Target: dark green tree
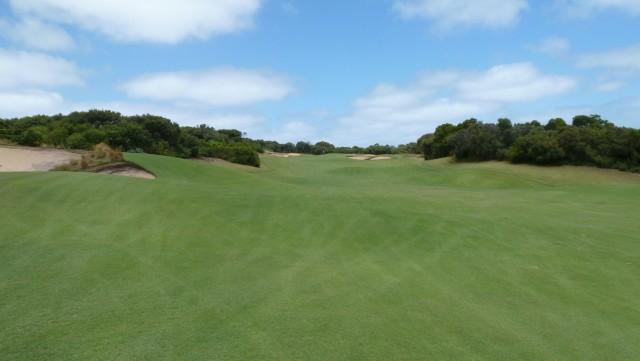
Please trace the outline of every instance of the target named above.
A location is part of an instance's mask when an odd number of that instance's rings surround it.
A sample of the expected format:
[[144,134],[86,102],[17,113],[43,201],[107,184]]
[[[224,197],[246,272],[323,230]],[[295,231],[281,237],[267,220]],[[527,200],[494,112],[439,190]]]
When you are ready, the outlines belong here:
[[565,160],[565,154],[558,141],[551,133],[540,131],[518,138],[507,152],[506,157],[511,161],[517,163],[529,163],[545,165],[560,164]]
[[459,160],[468,160],[477,161],[497,159],[503,147],[499,129],[495,124],[485,124],[477,122],[463,130],[458,132],[454,144],[453,155]]
[[549,120],[545,126],[545,130],[560,130],[564,129],[567,125],[563,118],[553,118]]
[[312,154],[317,155],[327,154],[332,153],[335,151],[335,146],[332,144],[325,141],[321,141],[316,143],[312,146]]

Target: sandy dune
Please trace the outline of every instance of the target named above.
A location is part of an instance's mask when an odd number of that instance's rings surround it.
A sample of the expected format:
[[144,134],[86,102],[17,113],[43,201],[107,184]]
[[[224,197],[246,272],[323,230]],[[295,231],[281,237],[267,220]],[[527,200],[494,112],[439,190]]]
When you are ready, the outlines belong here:
[[72,160],[81,158],[81,153],[66,150],[39,148],[22,147],[0,146],[0,172],[31,171],[47,171],[53,169],[55,166],[67,163]]

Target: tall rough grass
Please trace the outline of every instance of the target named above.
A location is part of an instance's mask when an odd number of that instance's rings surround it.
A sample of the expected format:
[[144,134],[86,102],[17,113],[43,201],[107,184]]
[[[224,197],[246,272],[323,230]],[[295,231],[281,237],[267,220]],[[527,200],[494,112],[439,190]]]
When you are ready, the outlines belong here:
[[61,171],[70,171],[83,170],[96,167],[107,164],[124,161],[124,158],[122,152],[114,149],[103,143],[95,145],[91,151],[83,155],[81,159],[77,160],[73,160],[68,163],[56,167],[54,170]]

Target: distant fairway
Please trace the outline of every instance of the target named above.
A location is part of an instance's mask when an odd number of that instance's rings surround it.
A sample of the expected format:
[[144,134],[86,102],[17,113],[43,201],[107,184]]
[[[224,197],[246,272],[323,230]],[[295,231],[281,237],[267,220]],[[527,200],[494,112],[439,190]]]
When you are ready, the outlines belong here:
[[636,360],[640,354],[640,175],[578,167],[544,168],[494,162],[460,164],[400,157],[382,161],[355,161],[340,155],[262,158],[263,169],[205,163],[143,154],[127,154],[127,159],[139,163],[158,177],[152,180],[83,173],[0,173],[0,360]]

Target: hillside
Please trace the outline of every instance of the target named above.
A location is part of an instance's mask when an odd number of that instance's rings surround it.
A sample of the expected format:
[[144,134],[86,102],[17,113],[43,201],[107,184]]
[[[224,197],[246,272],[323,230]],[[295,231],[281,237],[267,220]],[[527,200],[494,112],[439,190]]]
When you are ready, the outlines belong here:
[[202,162],[145,154],[126,154],[126,158],[157,175],[153,180],[84,173],[0,173],[0,325],[0,352],[5,360],[84,360],[89,359],[170,360],[273,360],[508,359],[529,360],[552,359],[633,359],[640,351],[637,341],[640,328],[639,256],[640,175],[585,167],[537,167],[496,162],[468,163],[400,157],[378,161],[356,161],[341,155],[284,157],[262,156],[260,168]]

